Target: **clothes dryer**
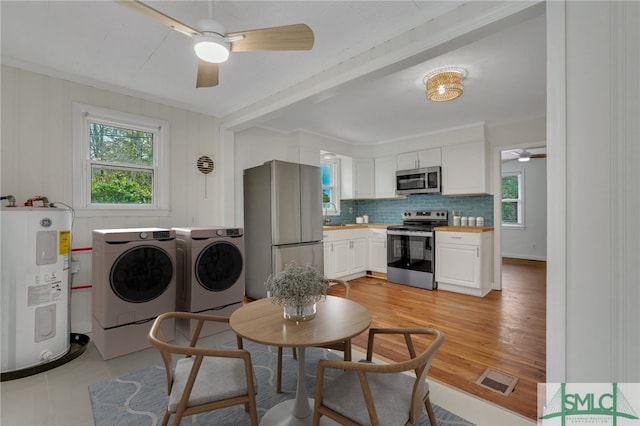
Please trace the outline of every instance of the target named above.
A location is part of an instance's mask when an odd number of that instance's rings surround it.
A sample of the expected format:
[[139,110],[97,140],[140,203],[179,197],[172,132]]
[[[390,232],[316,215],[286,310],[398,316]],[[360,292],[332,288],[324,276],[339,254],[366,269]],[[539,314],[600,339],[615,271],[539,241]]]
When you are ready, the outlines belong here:
[[[228,317],[238,308],[242,306],[245,288],[244,233],[242,228],[205,227],[175,228],[176,238],[177,281],[176,310],[181,311],[203,313]],[[176,329],[186,336],[190,336],[194,326],[194,321],[177,320]],[[226,325],[213,323],[202,329],[201,336],[211,335],[229,329]]]
[[[104,360],[149,347],[147,336],[153,321],[160,314],[175,310],[176,284],[176,247],[175,232],[169,229],[157,228],[130,228],[93,230],[92,271],[93,280],[92,287],[93,324],[92,339]],[[175,335],[175,328],[168,327],[164,331],[167,338],[173,339]]]

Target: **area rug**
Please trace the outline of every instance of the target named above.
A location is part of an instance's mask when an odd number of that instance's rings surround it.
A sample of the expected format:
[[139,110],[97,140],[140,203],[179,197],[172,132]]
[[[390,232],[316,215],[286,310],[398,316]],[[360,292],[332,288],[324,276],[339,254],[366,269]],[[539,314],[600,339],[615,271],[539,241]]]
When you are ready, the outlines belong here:
[[[157,425],[161,423],[168,400],[166,393],[166,377],[163,366],[159,365],[141,369],[127,374],[90,385],[89,390],[96,426],[129,426]],[[277,348],[245,341],[245,348],[250,351],[258,383],[257,406],[260,419],[270,407],[295,396],[297,361],[292,358],[291,350],[284,349],[282,395],[275,392],[277,353]],[[250,419],[243,406],[236,406],[182,418],[181,425],[250,425]],[[313,397],[315,389],[315,373],[319,359],[342,359],[330,351],[317,348],[307,348],[305,358],[307,375],[306,380],[308,396]],[[455,426],[474,426],[470,422],[434,404],[434,410],[439,424]],[[425,412],[416,425],[430,425]],[[336,376],[340,371],[332,371]],[[226,347],[235,347],[230,343]]]

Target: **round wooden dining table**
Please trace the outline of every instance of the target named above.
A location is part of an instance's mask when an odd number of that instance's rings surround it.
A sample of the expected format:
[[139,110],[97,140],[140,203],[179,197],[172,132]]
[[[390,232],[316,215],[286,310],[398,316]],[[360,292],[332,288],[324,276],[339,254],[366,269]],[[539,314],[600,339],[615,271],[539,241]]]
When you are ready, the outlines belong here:
[[231,329],[239,336],[255,342],[267,345],[297,348],[298,360],[298,373],[295,399],[285,401],[269,409],[261,420],[260,425],[306,425],[312,422],[312,401],[308,398],[306,387],[305,362],[305,347],[321,346],[351,338],[365,331],[371,325],[371,315],[365,307],[348,299],[328,295],[325,300],[318,302],[316,317],[308,321],[296,322],[284,318],[283,307],[273,303],[269,298],[261,299],[244,305],[232,313],[229,321]]

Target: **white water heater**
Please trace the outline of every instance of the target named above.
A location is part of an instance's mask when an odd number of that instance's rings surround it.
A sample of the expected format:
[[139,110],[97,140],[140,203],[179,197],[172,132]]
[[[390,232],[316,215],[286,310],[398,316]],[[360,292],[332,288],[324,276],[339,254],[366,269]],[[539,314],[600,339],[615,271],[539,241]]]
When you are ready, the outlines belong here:
[[70,324],[69,317],[72,212],[67,209],[43,207],[3,207],[1,211],[1,335],[1,373],[29,368],[55,360],[65,355],[70,349]]

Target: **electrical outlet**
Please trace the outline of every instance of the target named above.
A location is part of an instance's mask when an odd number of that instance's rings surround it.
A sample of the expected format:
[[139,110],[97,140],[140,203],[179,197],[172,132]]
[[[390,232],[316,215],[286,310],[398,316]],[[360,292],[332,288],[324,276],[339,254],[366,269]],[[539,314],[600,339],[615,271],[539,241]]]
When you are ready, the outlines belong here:
[[351,206],[349,209],[349,214],[353,214],[353,209]]

